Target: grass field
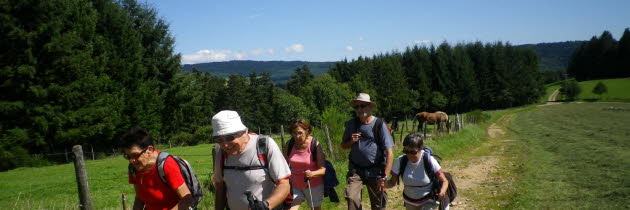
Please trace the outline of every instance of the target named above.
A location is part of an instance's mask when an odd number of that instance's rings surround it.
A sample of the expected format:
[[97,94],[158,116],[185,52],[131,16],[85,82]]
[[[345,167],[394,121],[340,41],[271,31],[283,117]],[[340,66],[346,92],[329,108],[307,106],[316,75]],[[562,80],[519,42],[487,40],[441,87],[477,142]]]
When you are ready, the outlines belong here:
[[[0,173],[0,206],[4,208],[17,209],[78,209],[78,197],[73,164],[61,164],[59,165],[35,168],[20,168]],[[127,204],[131,206],[135,192],[132,185],[127,184],[127,161],[120,157],[111,157],[94,161],[90,160],[86,161],[89,179],[89,185],[94,207],[98,209],[121,209],[121,193],[127,193]],[[477,147],[484,139],[484,128],[474,125],[466,128],[461,132],[447,136],[437,136],[426,144],[445,159],[453,158],[458,153]],[[210,158],[212,144],[204,144],[196,146],[167,148],[161,147],[163,151],[183,157],[191,163],[201,183],[207,187],[212,169],[211,156]],[[347,161],[344,156],[335,161],[331,161],[335,166],[340,183],[336,190],[342,201],[338,203],[330,203],[326,197],[323,209],[345,208],[346,204],[343,198],[343,190],[345,186],[345,177],[347,170]],[[211,192],[206,190],[200,209],[212,209],[214,196]],[[396,145],[395,150],[396,157],[401,154],[400,132],[396,132],[394,137]],[[398,202],[389,204],[393,208],[402,208],[402,203]],[[406,131],[403,135],[408,134],[413,124],[408,120]],[[369,200],[367,196],[367,190],[364,190],[364,200]],[[274,135],[274,139],[279,143],[279,136]],[[401,121],[400,127],[406,124]],[[328,151],[327,145],[323,148]],[[306,203],[301,204],[306,208]]]
[[[576,104],[572,103],[559,105],[548,106],[516,114],[513,118],[509,127],[512,137],[519,140],[512,150],[518,166],[513,168],[512,175],[516,176],[511,196],[504,196],[509,202],[508,209],[572,209],[576,208],[591,209],[630,209],[630,141],[628,141],[630,120],[630,104],[612,103],[588,103]],[[609,106],[619,107],[627,110],[620,112],[606,111]]]
[[[585,81],[579,83],[583,91],[578,95],[578,100],[597,100],[601,101],[622,102],[630,102],[630,78],[625,78],[621,79],[617,79],[597,80]],[[592,93],[592,91],[596,84],[601,81],[607,86],[608,92],[601,95],[601,100],[599,95]]]
[[[578,100],[589,101],[616,102],[630,102],[630,78],[622,78],[620,79],[616,79],[594,80],[579,82],[582,91],[577,98]],[[546,95],[539,100],[539,103],[545,103],[551,94],[556,90],[560,88],[560,84],[564,81],[560,81],[545,85],[546,89]],[[607,87],[608,92],[600,96],[593,93],[591,93],[596,84],[600,81],[604,83]],[[557,100],[561,100],[563,95],[558,95]]]

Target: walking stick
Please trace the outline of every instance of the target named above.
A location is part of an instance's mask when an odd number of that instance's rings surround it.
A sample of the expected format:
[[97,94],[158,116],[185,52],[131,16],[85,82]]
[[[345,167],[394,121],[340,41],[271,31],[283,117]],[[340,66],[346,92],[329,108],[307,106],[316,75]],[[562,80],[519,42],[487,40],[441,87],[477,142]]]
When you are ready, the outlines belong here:
[[307,182],[308,190],[309,188],[310,203],[311,209],[314,210],[313,201],[312,192],[311,188],[310,181],[309,179],[305,177],[305,181]]

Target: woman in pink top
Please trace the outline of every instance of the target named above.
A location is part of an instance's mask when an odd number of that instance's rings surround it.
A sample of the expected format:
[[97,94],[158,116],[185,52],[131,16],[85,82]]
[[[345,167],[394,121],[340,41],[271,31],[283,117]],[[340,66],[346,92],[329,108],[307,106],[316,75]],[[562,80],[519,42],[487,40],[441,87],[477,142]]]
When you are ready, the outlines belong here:
[[[323,178],[326,169],[324,165],[325,159],[321,145],[311,136],[312,128],[309,123],[302,119],[299,119],[292,122],[290,128],[291,134],[293,138],[286,144],[287,151],[283,152],[291,170],[291,174],[290,181],[294,200],[291,205],[291,210],[297,210],[302,202],[306,200],[308,205],[318,210],[320,209],[323,202],[324,192]],[[313,160],[313,152],[310,144],[315,141],[316,143],[316,160]],[[308,188],[307,179],[310,181],[310,189]],[[290,144],[293,144],[292,148],[288,148]]]

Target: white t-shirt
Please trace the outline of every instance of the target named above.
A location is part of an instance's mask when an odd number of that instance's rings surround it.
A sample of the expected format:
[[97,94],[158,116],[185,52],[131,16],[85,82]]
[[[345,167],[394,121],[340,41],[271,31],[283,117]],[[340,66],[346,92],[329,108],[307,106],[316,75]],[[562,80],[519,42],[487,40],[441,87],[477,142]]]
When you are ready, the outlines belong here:
[[[424,164],[422,160],[422,156],[425,155],[424,151],[421,151],[421,158],[415,163],[408,161],[402,179],[404,183],[404,194],[409,197],[415,199],[419,199],[430,193],[433,183],[430,183],[430,179],[424,169]],[[392,168],[392,174],[396,174],[399,175],[400,166],[402,157],[406,155],[400,155],[395,161]],[[438,172],[442,169],[439,164],[432,156],[429,156],[429,161],[431,161],[433,167],[433,171]]]
[[[268,157],[269,163],[268,168],[272,181],[266,174],[264,169],[250,170],[246,171],[244,170],[224,169],[222,176],[220,165],[221,157],[219,152],[216,151],[214,175],[214,180],[219,182],[224,181],[227,190],[226,194],[230,209],[248,209],[248,202],[244,192],[250,190],[257,200],[265,200],[271,195],[276,186],[273,182],[282,179],[288,178],[291,174],[290,169],[281,151],[273,139],[268,137]],[[250,139],[244,151],[237,155],[233,156],[228,155],[225,161],[225,166],[238,166],[242,167],[251,166],[260,166],[256,150],[258,135],[249,135]]]

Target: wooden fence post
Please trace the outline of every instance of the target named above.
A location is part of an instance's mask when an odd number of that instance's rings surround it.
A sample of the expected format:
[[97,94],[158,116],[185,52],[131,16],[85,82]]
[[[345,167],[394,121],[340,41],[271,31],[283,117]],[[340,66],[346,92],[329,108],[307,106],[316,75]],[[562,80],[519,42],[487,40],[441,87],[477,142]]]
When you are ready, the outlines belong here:
[[126,203],[126,194],[124,193],[122,193],[122,200],[123,210],[127,210]]
[[94,146],[90,145],[91,148],[92,160],[95,160],[95,157],[93,147]]
[[88,177],[85,165],[82,148],[80,145],[75,145],[72,149],[75,157],[74,159],[74,163],[76,176],[78,187],[80,203],[80,210],[89,210],[93,209],[88,183]]
[[285,148],[284,133],[284,129],[282,124],[280,127],[281,141],[282,143],[281,148],[282,146],[282,151],[286,151],[285,150],[284,146]]
[[332,159],[335,159],[335,157],[333,149],[334,146],[332,144],[329,133],[329,130],[326,124],[324,127],[325,134],[327,139],[329,151],[330,153],[330,157],[331,155]]
[[65,155],[66,163],[70,161],[69,160],[67,148],[65,150]]

